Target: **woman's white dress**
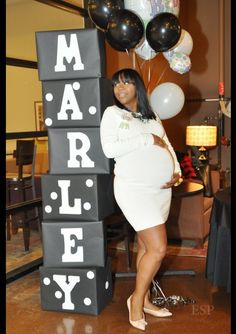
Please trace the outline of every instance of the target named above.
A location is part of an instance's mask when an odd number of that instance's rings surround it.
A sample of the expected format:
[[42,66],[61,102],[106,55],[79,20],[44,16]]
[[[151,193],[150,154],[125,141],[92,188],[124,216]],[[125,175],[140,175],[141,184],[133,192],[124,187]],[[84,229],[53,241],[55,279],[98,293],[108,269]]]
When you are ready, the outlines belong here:
[[[139,119],[133,117],[131,113],[114,105],[106,108],[102,117],[100,130],[102,147],[105,155],[109,158],[114,158],[115,162],[114,175],[114,192],[115,198],[120,208],[127,219],[134,229],[138,231],[165,223],[168,217],[171,200],[171,188],[165,189],[160,189],[166,182],[170,181],[174,172],[182,173],[174,151],[168,139],[160,119],[157,116],[157,120],[150,120],[147,122],[143,122]],[[160,136],[167,144],[169,149],[154,145],[154,140],[152,134]]]

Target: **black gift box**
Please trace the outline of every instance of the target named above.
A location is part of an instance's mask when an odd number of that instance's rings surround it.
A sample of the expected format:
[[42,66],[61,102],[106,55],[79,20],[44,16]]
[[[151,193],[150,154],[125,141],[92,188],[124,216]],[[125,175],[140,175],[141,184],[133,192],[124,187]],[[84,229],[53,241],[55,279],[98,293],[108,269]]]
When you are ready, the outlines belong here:
[[63,80],[53,81],[48,81],[42,82],[45,126],[49,128],[60,127],[99,127],[100,125],[102,115],[106,107],[113,104],[111,80],[100,78],[94,78],[92,79]]
[[78,313],[94,315],[98,315],[112,300],[112,285],[111,262],[109,257],[105,267],[92,268],[62,268],[40,267],[41,305],[43,310],[57,311]]
[[48,129],[48,137],[50,154],[49,158],[50,174],[110,174],[113,168],[111,159],[106,158],[102,149],[100,137],[100,128],[57,128],[53,129]]
[[93,29],[60,30],[56,31],[44,31],[36,32],[36,44],[39,73],[39,80],[56,80],[78,78],[84,78],[105,77],[105,65],[106,61],[104,33],[95,28]]
[[42,188],[43,210],[43,220],[49,220],[96,221],[101,220],[114,212],[115,203],[113,191],[113,176],[108,174],[94,175],[55,175],[45,174],[41,176]]
[[43,249],[44,261],[44,266],[49,267],[101,267],[105,266],[106,254],[106,242],[104,238],[104,230],[102,221],[94,222],[68,222],[70,221],[58,222],[44,221],[42,224]]

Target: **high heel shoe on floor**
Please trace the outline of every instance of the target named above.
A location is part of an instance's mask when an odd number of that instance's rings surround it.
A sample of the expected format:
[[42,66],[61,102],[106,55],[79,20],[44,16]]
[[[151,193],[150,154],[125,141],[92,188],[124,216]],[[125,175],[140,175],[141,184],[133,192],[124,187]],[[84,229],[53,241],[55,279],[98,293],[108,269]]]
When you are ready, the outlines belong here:
[[169,310],[165,308],[161,308],[158,310],[154,310],[148,309],[144,307],[143,309],[145,313],[156,317],[168,317],[172,316],[172,314]]
[[141,319],[134,321],[131,320],[131,316],[130,312],[131,306],[131,295],[127,300],[127,306],[129,313],[129,321],[132,326],[138,329],[145,331],[145,327],[147,324],[147,322],[146,322],[144,317]]

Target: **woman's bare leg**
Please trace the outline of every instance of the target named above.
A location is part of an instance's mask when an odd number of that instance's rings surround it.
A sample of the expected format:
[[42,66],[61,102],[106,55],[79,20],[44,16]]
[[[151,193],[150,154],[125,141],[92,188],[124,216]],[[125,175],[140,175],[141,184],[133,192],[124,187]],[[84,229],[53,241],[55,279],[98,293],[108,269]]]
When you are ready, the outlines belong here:
[[[139,263],[142,257],[146,252],[145,244],[143,242],[140,236],[137,233],[137,239],[138,249],[136,259],[136,271],[138,271]],[[150,302],[150,291],[148,290],[145,296],[144,301],[144,307],[151,309],[156,309],[154,305]],[[154,307],[154,308],[152,307],[153,305]]]
[[145,254],[146,250],[145,245],[138,233],[137,234],[137,243],[138,247],[137,250],[136,265],[136,270],[138,270],[139,263],[143,255]]
[[[136,271],[138,271],[138,269],[139,263],[143,255],[145,254],[146,250],[145,245],[142,240],[140,236],[137,233],[137,239],[138,249],[136,259]],[[144,307],[155,311],[161,309],[161,307],[159,307],[153,304],[152,303],[150,300],[150,290],[149,288],[145,296],[144,301]],[[154,273],[153,280],[155,276],[155,274]],[[158,269],[157,270],[158,272]]]
[[[139,249],[137,256],[137,269],[136,282],[135,289],[132,295],[131,304],[131,319],[134,321],[143,318],[143,314],[144,300],[145,302],[145,307],[149,308],[153,305],[149,300],[148,296],[149,294],[149,288],[152,280],[159,269],[162,261],[166,253],[167,239],[166,234],[165,223],[157,226],[140,231],[137,232]],[[153,307],[156,309],[154,305]]]

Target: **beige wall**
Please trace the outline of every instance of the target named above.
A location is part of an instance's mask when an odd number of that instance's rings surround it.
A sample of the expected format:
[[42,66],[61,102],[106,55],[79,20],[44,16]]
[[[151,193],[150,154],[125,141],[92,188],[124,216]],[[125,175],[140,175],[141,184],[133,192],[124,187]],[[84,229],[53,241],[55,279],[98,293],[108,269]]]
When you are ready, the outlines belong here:
[[36,69],[19,67],[13,66],[6,66],[6,98],[7,102],[6,107],[6,132],[32,131],[36,131],[35,122],[34,101],[38,101],[42,100],[41,83],[38,79],[38,72]]
[[[7,1],[6,14],[6,56],[26,60],[37,61],[35,37],[35,32],[40,31],[74,29],[84,29],[84,20],[81,16],[69,13],[38,2],[30,0],[14,1]],[[6,66],[6,132],[36,131],[35,122],[35,118],[34,101],[42,101],[42,94],[41,83],[38,78],[38,69],[33,69],[14,66]],[[7,140],[7,152],[11,152],[15,146],[15,140]],[[47,149],[47,143],[38,140],[38,151]]]
[[35,31],[61,30],[68,29],[79,29],[84,27],[84,20],[81,16],[70,13],[32,0],[26,0],[24,1],[19,1],[11,5],[7,4],[6,17],[6,53],[8,57],[37,61],[36,51],[35,36]]

